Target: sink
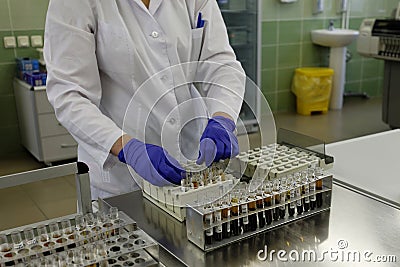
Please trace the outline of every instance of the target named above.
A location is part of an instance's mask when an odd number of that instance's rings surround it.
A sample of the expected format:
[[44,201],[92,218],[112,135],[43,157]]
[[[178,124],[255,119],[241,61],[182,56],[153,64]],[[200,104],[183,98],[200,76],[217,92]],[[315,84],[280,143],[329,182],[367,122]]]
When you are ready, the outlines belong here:
[[311,35],[313,44],[314,43],[322,46],[331,47],[344,47],[350,44],[356,39],[359,34],[359,32],[355,30],[347,29],[336,29],[332,30],[324,29],[319,29],[317,30],[312,30]]
[[312,42],[318,45],[330,47],[329,65],[334,71],[330,101],[329,105],[330,109],[341,109],[343,105],[343,97],[345,81],[346,67],[346,54],[347,48],[346,46],[350,44],[356,39],[359,34],[359,32],[355,30],[345,29],[335,29],[331,30],[325,29],[320,29],[311,31]]

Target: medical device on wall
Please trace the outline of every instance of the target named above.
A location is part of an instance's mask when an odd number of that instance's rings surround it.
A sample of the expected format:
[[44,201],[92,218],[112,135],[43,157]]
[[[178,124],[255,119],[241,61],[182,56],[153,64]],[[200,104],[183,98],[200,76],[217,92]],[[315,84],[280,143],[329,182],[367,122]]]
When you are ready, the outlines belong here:
[[365,19],[360,26],[360,34],[357,43],[357,50],[359,54],[367,57],[371,57],[384,60],[384,73],[382,103],[382,120],[392,128],[400,128],[400,107],[398,104],[398,99],[400,99],[400,90],[398,90],[398,85],[400,81],[400,20],[394,19],[372,19]]
[[371,57],[388,60],[400,61],[400,21],[391,19],[373,19],[365,19],[362,23],[360,27],[360,34],[357,43],[357,51],[362,55],[367,57]]

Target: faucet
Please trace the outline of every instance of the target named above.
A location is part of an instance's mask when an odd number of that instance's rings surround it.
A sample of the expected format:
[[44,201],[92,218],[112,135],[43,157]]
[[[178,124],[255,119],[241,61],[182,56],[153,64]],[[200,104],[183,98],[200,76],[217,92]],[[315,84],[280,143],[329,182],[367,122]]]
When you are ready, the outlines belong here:
[[330,20],[328,30],[331,31],[335,30],[334,25],[334,21],[332,20]]

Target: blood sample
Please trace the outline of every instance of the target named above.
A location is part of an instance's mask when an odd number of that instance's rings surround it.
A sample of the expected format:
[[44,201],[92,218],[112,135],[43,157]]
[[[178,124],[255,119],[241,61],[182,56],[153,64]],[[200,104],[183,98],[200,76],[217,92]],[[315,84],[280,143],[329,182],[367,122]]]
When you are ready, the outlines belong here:
[[[251,211],[256,211],[257,207],[257,203],[256,194],[255,192],[251,192],[249,197],[248,200],[248,210]],[[251,231],[255,231],[257,228],[257,214],[255,213],[250,215],[249,216],[249,227]]]
[[[280,203],[283,204],[284,204],[286,200],[287,188],[287,181],[286,177],[282,177],[281,179],[280,190]],[[283,219],[285,217],[286,211],[286,205],[283,205],[279,207],[279,214],[281,219]]]
[[[316,190],[318,191],[323,189],[323,180],[321,178],[322,173],[322,169],[320,168],[316,168],[315,170],[316,186]],[[323,202],[323,198],[322,193],[317,193],[316,198],[316,203],[318,208],[322,206]]]
[[223,232],[222,225],[221,220],[222,222],[222,203],[218,202],[215,207],[214,216],[214,221],[217,225],[214,228],[214,239],[217,241],[221,241],[223,236],[222,233]]
[[243,232],[248,232],[250,229],[249,219],[248,212],[247,198],[247,194],[246,190],[242,190],[241,192],[241,196],[239,201],[240,213],[245,216],[240,218],[240,224],[242,228]]
[[313,210],[316,208],[316,194],[315,196],[316,190],[316,186],[314,174],[314,171],[310,169],[308,173],[308,177],[310,182],[309,184],[310,184],[309,188],[310,192],[310,209]]
[[[279,184],[279,180],[277,179],[276,178],[273,182],[273,191],[274,205],[276,205],[280,204],[280,199]],[[280,207],[276,207],[274,210],[273,215],[273,217],[275,221],[279,220]]]
[[303,187],[304,191],[303,192],[302,191],[303,195],[307,195],[303,198],[304,206],[304,211],[307,212],[310,208],[310,199],[308,195],[310,191],[309,188],[309,184],[307,172],[302,172],[301,176],[302,178]]
[[[229,202],[230,196],[229,194],[228,198],[225,198],[223,202],[222,217],[224,220],[228,220],[230,219],[231,213],[231,207]],[[229,221],[228,222],[224,222],[222,225],[222,232],[223,238],[229,238],[231,235],[231,226]]]
[[295,194],[296,198],[299,198],[296,200],[297,214],[299,215],[303,213],[303,208],[301,196],[302,196],[301,191],[302,190],[301,177],[299,173],[298,172],[295,176]]
[[210,227],[213,222],[213,213],[212,211],[213,209],[211,204],[207,204],[204,208],[205,215],[204,216],[204,223],[205,227],[209,227],[209,228],[205,230],[205,244],[208,245],[212,244],[213,238],[213,229],[214,228]]
[[[271,207],[273,199],[272,196],[272,186],[270,182],[267,182],[265,186],[264,202],[264,206],[267,207]],[[269,209],[265,211],[265,217],[267,225],[270,225],[272,222],[272,211],[273,210]]]
[[257,196],[256,194],[257,202],[256,200],[257,209],[261,210],[262,211],[258,212],[258,224],[259,228],[263,228],[265,225],[265,220],[263,208],[264,206],[263,192],[261,188],[257,190]]
[[231,228],[232,234],[236,236],[240,234],[240,230],[239,221],[237,218],[239,216],[239,204],[238,206],[239,199],[237,194],[235,194],[232,196],[231,203],[231,212],[232,218],[236,218],[231,220]]
[[295,208],[296,204],[294,200],[295,196],[295,189],[296,191],[294,179],[291,179],[290,182],[290,201],[288,210],[289,216],[293,216],[295,213]]

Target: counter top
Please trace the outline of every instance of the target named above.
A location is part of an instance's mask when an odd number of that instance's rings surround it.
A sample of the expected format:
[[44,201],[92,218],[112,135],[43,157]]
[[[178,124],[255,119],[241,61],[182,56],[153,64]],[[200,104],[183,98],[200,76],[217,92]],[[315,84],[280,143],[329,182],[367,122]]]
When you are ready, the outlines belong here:
[[[144,198],[140,191],[105,199],[107,204],[117,207],[138,222],[139,226],[156,240],[161,246],[161,261],[167,266],[282,266],[353,266],[360,255],[360,263],[356,266],[397,266],[400,261],[400,210],[386,204],[334,184],[331,210],[303,219],[216,250],[205,253],[186,239],[186,226],[179,222]],[[296,258],[296,250],[299,254],[299,261],[304,250],[314,251],[319,259],[325,254],[325,259],[318,262],[313,260],[306,264],[293,261],[289,259],[289,254]],[[397,261],[397,263],[373,264],[366,264],[366,260],[381,260],[380,255],[384,255],[387,261]],[[269,257],[274,249],[272,263],[269,259],[262,260],[266,245]],[[287,262],[277,258],[277,250],[285,250],[286,254],[280,258],[287,258]]]
[[395,207],[400,208],[400,192],[399,188],[400,182],[400,166],[399,162],[400,154],[400,130],[394,130],[352,139],[347,140],[326,145],[326,153],[334,157],[335,161],[333,168],[330,171],[333,175],[336,181],[350,188],[374,197]]

